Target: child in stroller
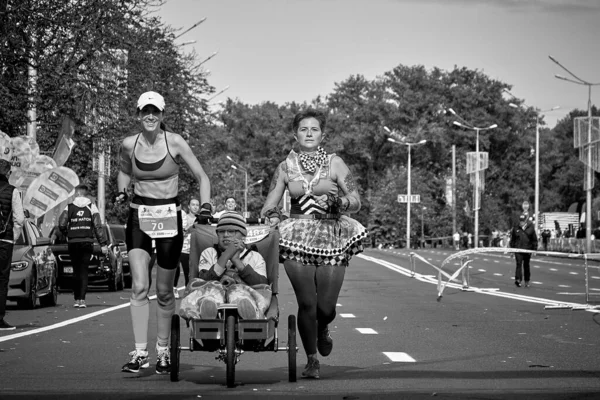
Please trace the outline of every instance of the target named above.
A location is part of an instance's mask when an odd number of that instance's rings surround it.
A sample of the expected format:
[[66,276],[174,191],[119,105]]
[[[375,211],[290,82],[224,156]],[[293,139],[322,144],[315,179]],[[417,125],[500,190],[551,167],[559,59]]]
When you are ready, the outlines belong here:
[[218,242],[214,247],[207,248],[201,253],[198,265],[190,265],[190,281],[180,305],[179,315],[186,319],[213,319],[217,317],[218,307],[222,303],[236,304],[241,318],[246,319],[264,319],[271,300],[272,291],[267,279],[267,270],[264,258],[256,251],[247,249],[244,240],[247,234],[246,224],[243,217],[235,212],[229,212],[222,215],[218,222],[216,229]]

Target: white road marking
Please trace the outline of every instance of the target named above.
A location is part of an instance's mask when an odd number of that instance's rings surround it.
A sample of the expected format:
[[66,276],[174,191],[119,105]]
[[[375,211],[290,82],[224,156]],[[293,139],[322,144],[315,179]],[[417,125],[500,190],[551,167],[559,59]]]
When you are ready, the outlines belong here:
[[[531,303],[540,304],[547,306],[559,305],[564,306],[586,306],[585,304],[560,302],[556,300],[524,295],[518,293],[497,291],[488,291],[483,288],[471,287],[474,292],[499,297],[508,298],[514,300],[523,301]],[[437,279],[432,279],[423,275],[418,273],[414,273],[409,269],[393,263],[373,257],[362,254],[360,254],[356,257],[372,262],[399,273],[407,277],[413,278],[422,282],[431,284],[437,287],[438,283]],[[450,283],[446,286],[457,289],[462,289],[462,284],[458,283]]]
[[370,328],[354,328],[358,331],[363,334],[379,334],[376,331]]
[[558,292],[555,294],[562,295],[574,295],[581,296],[585,295],[585,293],[581,293],[567,292]]
[[392,362],[416,362],[416,360],[406,353],[402,352],[383,352],[383,354],[387,356]]
[[549,270],[554,272],[557,271],[559,271],[555,268],[550,268]]
[[[130,303],[129,302],[116,306],[110,307],[105,309],[64,321],[55,324],[40,328],[17,333],[10,335],[0,337],[0,342],[2,342],[22,337],[40,333],[59,328],[73,324],[104,314],[124,308],[129,307]],[[156,298],[156,295],[148,297],[151,301]]]
[[503,276],[503,274],[497,273],[492,274],[495,276]]
[[344,318],[356,318],[354,314],[348,313],[344,314],[340,314],[341,317]]
[[568,285],[558,285],[558,287],[564,288],[568,288],[572,286]]
[[336,307],[340,307],[343,305],[339,303],[338,304],[337,302]]
[[544,283],[537,281],[532,281],[532,284],[540,285]]
[[577,275],[580,273],[576,272],[569,272],[569,274],[573,275]]
[[480,272],[486,272],[486,270],[482,269],[477,270]]

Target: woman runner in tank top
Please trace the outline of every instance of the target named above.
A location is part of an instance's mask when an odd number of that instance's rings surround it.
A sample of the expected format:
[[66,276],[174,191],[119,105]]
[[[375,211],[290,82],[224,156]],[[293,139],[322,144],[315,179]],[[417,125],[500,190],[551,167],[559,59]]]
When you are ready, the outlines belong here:
[[157,298],[157,358],[156,373],[167,375],[170,371],[169,349],[168,345],[171,317],[175,311],[175,300],[173,290],[173,282],[183,243],[182,213],[178,195],[179,160],[183,160],[198,181],[200,198],[203,204],[200,214],[210,214],[210,181],[186,141],[179,135],[165,130],[163,124],[165,101],[159,93],[146,92],[138,99],[137,114],[142,126],[142,132],[124,139],[121,148],[117,203],[128,201],[127,189],[134,177],[134,193],[131,199],[126,231],[126,240],[132,277],[131,312],[135,346],[135,350],[129,353],[130,359],[121,369],[126,372],[137,372],[149,366],[147,346],[148,338],[149,307],[148,294],[150,283],[150,261],[152,253],[152,242],[155,241],[157,262],[156,288]]

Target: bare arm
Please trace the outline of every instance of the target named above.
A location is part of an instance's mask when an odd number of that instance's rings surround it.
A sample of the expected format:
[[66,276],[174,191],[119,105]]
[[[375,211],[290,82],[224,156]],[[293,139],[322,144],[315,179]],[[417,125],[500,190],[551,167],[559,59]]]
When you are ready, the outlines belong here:
[[25,217],[24,214],[21,196],[18,189],[14,188],[11,201],[12,207],[13,231],[13,237],[15,241],[20,234],[23,226]]
[[117,191],[120,192],[127,193],[127,189],[131,181],[132,165],[131,154],[135,140],[135,136],[131,136],[124,139],[122,143],[119,156],[120,168],[117,178]]
[[265,213],[270,210],[277,207],[282,197],[287,185],[287,165],[285,161],[282,161],[278,166],[272,179],[271,184],[267,198],[263,207],[261,211],[261,216],[265,216]]
[[336,183],[343,194],[341,197],[342,199],[342,206],[340,211],[350,213],[355,213],[359,211],[361,207],[360,197],[355,180],[351,172],[343,160],[339,157],[333,157],[331,166]]
[[175,144],[176,153],[175,156],[180,156],[190,169],[198,182],[200,190],[200,203],[202,204],[211,202],[210,201],[211,192],[210,181],[208,177],[197,158],[196,158],[188,144],[180,135],[171,133],[171,143]]

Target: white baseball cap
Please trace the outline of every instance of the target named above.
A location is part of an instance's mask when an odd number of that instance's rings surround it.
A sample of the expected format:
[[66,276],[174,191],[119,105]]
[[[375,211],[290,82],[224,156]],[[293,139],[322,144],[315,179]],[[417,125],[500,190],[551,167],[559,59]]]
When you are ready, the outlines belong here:
[[148,105],[153,105],[159,109],[160,111],[164,111],[165,106],[165,102],[163,97],[159,94],[153,91],[149,91],[142,94],[139,98],[137,103],[137,107],[140,111],[143,108]]

